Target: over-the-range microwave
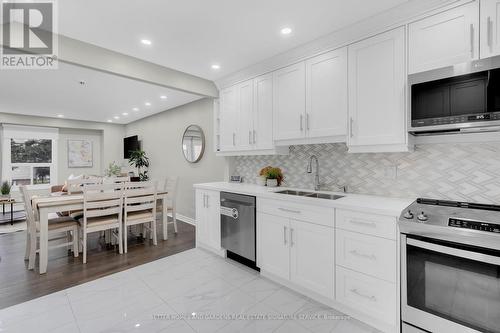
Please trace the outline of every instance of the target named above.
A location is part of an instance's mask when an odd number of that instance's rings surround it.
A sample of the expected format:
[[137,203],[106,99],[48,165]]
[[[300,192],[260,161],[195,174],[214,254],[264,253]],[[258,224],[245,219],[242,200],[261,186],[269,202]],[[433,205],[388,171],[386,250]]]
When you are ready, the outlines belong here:
[[444,134],[491,131],[500,131],[500,56],[492,58],[426,72],[410,75],[409,80],[411,95],[409,132],[415,135]]

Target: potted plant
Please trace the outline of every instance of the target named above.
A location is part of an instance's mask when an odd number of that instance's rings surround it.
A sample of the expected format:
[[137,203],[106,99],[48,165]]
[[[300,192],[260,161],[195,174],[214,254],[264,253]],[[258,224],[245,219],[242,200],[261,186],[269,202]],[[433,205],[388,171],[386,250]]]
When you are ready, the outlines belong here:
[[112,161],[108,166],[108,167],[104,172],[106,177],[119,177],[121,174],[121,167],[117,165],[115,161]]
[[11,186],[11,184],[9,182],[5,181],[1,184],[0,191],[1,195],[6,196],[10,194]]
[[137,168],[138,174],[138,179],[131,179],[133,180],[146,181],[149,179],[148,172],[147,168],[149,167],[149,159],[146,155],[145,151],[141,150],[137,150],[130,153],[129,164],[134,167]]
[[262,170],[267,180],[266,182],[267,186],[272,187],[281,186],[282,180],[283,182],[284,177],[281,169],[276,167],[269,167],[271,166],[267,167]]

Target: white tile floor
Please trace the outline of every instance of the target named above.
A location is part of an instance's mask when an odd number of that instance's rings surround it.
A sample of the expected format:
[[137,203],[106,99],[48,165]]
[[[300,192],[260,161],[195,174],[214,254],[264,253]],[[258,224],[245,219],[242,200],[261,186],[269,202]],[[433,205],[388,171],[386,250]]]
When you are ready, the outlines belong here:
[[[257,333],[274,332],[312,332],[361,333],[377,331],[334,310],[261,277],[255,272],[231,261],[220,258],[202,250],[193,249],[37,299],[0,310],[0,332],[43,332],[60,333],[82,332],[228,332],[253,332]],[[236,319],[199,317],[208,314],[244,315]],[[334,319],[308,320],[303,317],[316,314],[338,316]],[[267,318],[253,319],[248,317],[267,315]]]

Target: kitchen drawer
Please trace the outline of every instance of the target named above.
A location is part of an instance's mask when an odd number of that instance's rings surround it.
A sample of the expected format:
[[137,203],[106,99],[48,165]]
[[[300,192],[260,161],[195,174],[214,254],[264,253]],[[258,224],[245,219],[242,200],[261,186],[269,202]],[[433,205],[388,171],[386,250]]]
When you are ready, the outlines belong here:
[[336,214],[336,227],[342,229],[385,238],[396,240],[397,234],[397,221],[396,217],[383,215],[371,214],[347,210],[343,210],[337,209]]
[[336,298],[338,302],[351,307],[368,315],[382,320],[391,325],[396,325],[397,310],[397,297],[396,284],[391,283],[368,276],[336,265]]
[[396,241],[338,229],[336,231],[336,263],[344,267],[363,273],[391,282],[396,282],[396,274],[397,252]]
[[280,200],[258,199],[257,204],[257,210],[263,213],[280,216],[313,223],[334,228],[335,208],[324,207],[311,205],[306,205],[298,203]]

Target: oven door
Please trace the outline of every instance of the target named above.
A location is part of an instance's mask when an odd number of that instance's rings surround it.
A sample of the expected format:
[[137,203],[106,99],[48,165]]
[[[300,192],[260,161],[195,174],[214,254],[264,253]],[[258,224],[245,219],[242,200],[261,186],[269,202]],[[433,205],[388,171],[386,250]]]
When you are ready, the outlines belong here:
[[402,321],[430,332],[491,332],[500,333],[500,251],[489,250],[426,238],[402,235],[401,247],[402,269],[401,275],[402,283]]

